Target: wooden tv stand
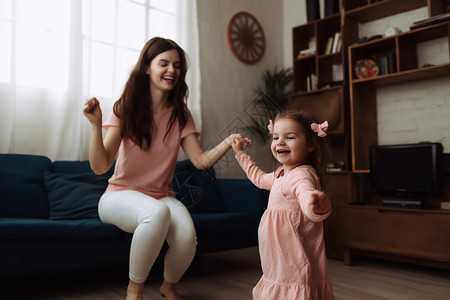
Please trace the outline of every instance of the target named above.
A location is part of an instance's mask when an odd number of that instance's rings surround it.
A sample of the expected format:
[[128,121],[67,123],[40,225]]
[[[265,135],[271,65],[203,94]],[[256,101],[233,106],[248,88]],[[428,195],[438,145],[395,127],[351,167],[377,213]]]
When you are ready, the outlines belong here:
[[339,218],[340,235],[343,248],[344,264],[353,265],[358,255],[375,257],[441,268],[450,269],[450,210],[432,209],[415,209],[393,208],[376,205],[348,205],[337,206]]

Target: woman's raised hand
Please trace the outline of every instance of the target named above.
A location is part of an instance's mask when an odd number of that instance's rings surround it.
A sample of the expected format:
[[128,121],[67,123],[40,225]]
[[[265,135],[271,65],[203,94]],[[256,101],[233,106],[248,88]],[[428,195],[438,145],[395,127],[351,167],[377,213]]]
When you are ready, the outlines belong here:
[[102,118],[102,114],[100,106],[98,99],[94,97],[85,101],[83,107],[83,113],[86,118],[90,121],[92,125],[100,124],[101,126]]

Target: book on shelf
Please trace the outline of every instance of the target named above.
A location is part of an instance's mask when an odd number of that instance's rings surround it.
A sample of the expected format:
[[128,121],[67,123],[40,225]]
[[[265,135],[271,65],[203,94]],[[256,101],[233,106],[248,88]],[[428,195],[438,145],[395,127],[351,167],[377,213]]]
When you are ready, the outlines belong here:
[[396,68],[396,56],[394,52],[390,52],[387,57],[388,61],[388,73],[393,73],[397,71]]
[[338,46],[340,38],[340,32],[336,32],[333,39],[333,43],[331,53],[335,53],[338,52]]
[[450,210],[450,202],[441,202],[441,209],[446,209]]
[[376,61],[377,65],[378,65],[379,71],[378,75],[383,75],[390,74],[396,72],[395,53],[391,52],[389,54],[382,56],[378,57]]
[[422,27],[430,25],[435,24],[449,20],[450,20],[450,12],[448,12],[446,13],[440,14],[429,18],[413,22],[413,24],[414,25],[410,26],[410,30],[416,29]]
[[334,37],[330,36],[327,41],[324,54],[326,55],[331,54],[331,51],[333,43],[333,38]]
[[311,91],[315,89],[316,85],[316,75],[312,73],[313,74],[308,75],[306,79],[307,79],[307,82],[306,91]]
[[340,52],[342,49],[342,39],[339,38],[337,46],[336,52]]
[[344,170],[345,168],[345,162],[341,161],[335,161],[337,162],[328,163],[327,166],[327,171],[330,172],[339,172]]
[[314,55],[316,52],[316,50],[312,48],[307,48],[309,49],[304,49],[299,51],[299,53],[297,57],[299,58],[303,56],[305,56]]
[[414,25],[418,24],[429,23],[431,21],[433,21],[445,19],[450,16],[450,12],[445,12],[447,13],[444,13],[430,17],[428,18],[413,22]]
[[384,75],[388,74],[387,65],[387,56],[382,56],[377,59],[377,64],[379,68],[379,72],[378,75]]

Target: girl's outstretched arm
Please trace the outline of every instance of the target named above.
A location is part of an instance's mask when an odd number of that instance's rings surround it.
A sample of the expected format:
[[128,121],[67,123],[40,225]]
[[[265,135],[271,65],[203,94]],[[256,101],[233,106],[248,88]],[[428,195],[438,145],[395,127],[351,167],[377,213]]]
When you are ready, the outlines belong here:
[[236,153],[235,157],[242,168],[251,182],[259,188],[262,189],[270,190],[272,186],[275,179],[275,172],[270,173],[266,173],[259,168],[256,164],[246,152],[242,150]]
[[235,157],[247,176],[253,184],[262,189],[270,190],[273,184],[275,178],[273,173],[268,174],[263,172],[253,161],[249,155],[244,151],[243,151],[245,147],[251,147],[251,140],[243,138],[241,134],[233,140],[232,147],[236,154]]
[[195,134],[191,134],[182,139],[181,145],[184,151],[190,160],[196,168],[201,169],[205,169],[210,167],[216,163],[231,147],[233,140],[239,136],[243,136],[239,134],[232,134],[226,138],[214,148],[207,151],[204,151],[199,142]]
[[311,170],[311,167],[303,168],[305,167],[300,167],[290,172],[295,172],[292,177],[291,182],[289,182],[289,188],[297,197],[303,213],[313,222],[320,222],[327,218],[331,212],[331,202],[326,194],[318,189],[320,187],[319,180],[315,172]]
[[310,203],[309,205],[312,212],[318,215],[326,215],[330,213],[331,211],[331,203],[328,197],[324,192],[317,190],[312,192],[310,197],[311,197]]

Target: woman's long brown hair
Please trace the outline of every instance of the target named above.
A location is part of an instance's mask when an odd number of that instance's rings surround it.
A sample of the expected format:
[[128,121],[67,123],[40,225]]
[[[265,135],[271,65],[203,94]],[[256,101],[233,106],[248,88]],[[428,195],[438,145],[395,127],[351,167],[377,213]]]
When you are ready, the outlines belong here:
[[172,111],[164,138],[165,138],[177,120],[181,131],[185,127],[188,117],[186,109],[186,101],[188,94],[188,88],[185,79],[187,71],[187,62],[184,50],[172,40],[156,37],[148,41],[141,52],[138,62],[131,73],[121,96],[115,103],[113,107],[114,114],[122,121],[120,127],[122,136],[130,139],[141,148],[150,148],[151,144],[151,139],[154,128],[153,123],[153,111],[150,90],[150,81],[146,71],[153,59],[158,55],[162,53],[173,49],[177,50],[180,58],[180,67],[181,71],[175,87],[169,94],[168,101]]

